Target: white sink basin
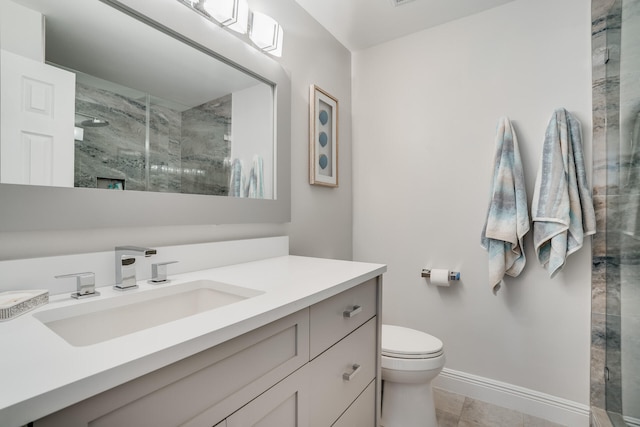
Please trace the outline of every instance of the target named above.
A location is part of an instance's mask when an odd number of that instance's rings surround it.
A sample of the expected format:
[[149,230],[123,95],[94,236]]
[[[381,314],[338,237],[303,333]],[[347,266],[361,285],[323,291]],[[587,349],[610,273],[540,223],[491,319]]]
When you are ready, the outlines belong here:
[[208,280],[200,280],[143,292],[135,292],[101,300],[99,296],[93,301],[37,313],[33,316],[73,346],[87,346],[126,335],[247,299],[264,293],[251,289]]

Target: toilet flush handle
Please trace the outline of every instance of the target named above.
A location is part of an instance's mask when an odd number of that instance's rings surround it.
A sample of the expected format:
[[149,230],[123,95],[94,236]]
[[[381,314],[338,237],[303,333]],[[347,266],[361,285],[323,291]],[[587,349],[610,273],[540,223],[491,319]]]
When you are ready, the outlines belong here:
[[362,312],[362,307],[358,305],[354,305],[351,310],[346,310],[343,312],[343,316],[346,318],[351,318]]

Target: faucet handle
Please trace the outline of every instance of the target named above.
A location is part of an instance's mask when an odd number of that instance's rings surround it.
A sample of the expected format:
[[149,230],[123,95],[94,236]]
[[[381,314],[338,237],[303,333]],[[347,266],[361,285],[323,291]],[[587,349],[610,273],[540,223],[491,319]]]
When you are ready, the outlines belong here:
[[83,272],[81,273],[76,273],[60,275],[54,277],[58,279],[65,278],[70,278],[75,277],[77,281],[77,292],[70,295],[72,298],[79,299],[96,296],[98,296],[101,294],[95,290],[95,274],[92,272]]
[[168,262],[152,263],[152,278],[147,282],[153,284],[166,283],[170,282],[167,279],[167,265],[170,264],[176,263],[179,261],[166,261]]

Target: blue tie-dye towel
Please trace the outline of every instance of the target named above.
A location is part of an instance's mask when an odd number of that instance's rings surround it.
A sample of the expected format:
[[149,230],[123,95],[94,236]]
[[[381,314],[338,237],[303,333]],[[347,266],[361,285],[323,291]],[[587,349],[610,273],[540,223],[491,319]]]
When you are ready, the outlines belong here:
[[485,224],[481,236],[481,245],[488,251],[489,259],[489,278],[494,294],[499,290],[505,274],[514,277],[519,275],[525,266],[526,260],[523,245],[523,238],[530,228],[523,168],[519,152],[516,134],[508,118],[504,117],[499,120],[495,143],[496,147],[491,188],[491,196]]
[[536,180],[535,189],[532,205],[534,244],[539,262],[547,268],[551,278],[564,266],[567,257],[583,246],[584,237],[594,234],[596,229],[595,215],[592,198],[587,184],[582,147],[580,122],[561,107],[553,113],[546,132],[540,166]]

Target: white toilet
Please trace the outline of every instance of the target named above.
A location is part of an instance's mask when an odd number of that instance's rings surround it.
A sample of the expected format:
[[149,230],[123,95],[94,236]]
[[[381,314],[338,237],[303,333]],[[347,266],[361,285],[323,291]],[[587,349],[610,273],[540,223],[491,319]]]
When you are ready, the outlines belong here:
[[403,327],[383,324],[381,333],[382,351],[381,361],[383,385],[382,408],[382,427],[437,427],[434,402],[431,382],[441,371],[445,363],[445,358],[442,341],[426,333],[412,329]]

